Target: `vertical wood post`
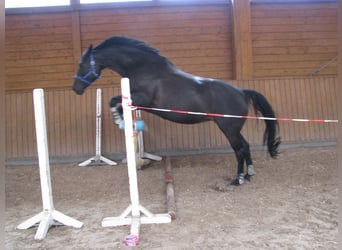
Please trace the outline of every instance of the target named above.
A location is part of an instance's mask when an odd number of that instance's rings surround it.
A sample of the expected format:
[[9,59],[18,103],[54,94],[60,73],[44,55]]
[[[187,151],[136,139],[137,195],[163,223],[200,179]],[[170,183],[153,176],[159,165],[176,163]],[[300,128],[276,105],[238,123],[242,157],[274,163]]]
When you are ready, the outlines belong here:
[[253,60],[252,53],[251,30],[251,21],[250,4],[250,0],[232,0],[233,18],[233,23],[234,27],[233,31],[234,43],[234,74],[236,80],[248,80],[253,78]]
[[[8,121],[6,116],[5,104],[6,106],[5,99],[5,57],[7,56],[4,56],[5,52],[5,5],[4,0],[1,4],[0,16],[0,20],[2,24],[0,28],[0,50],[2,55],[0,59],[0,66],[1,64],[0,70],[1,74],[0,75],[0,113],[4,115],[6,118],[2,118],[0,122],[0,138],[2,138],[0,141],[0,190],[6,190],[5,189],[5,168],[6,148],[7,146],[5,136],[7,137],[5,127]],[[0,213],[5,215],[5,196],[4,191],[2,191],[2,194],[0,194]],[[0,245],[3,246],[5,245],[5,238],[4,233],[0,233]],[[5,225],[5,216],[1,216],[0,221],[0,225]],[[5,122],[6,119],[6,124]]]
[[70,0],[70,3],[73,9],[72,14],[72,30],[73,50],[73,54],[75,66],[75,72],[78,68],[78,63],[82,53],[81,50],[81,35],[80,26],[79,9],[78,7],[80,3],[79,2],[81,1],[77,0]]
[[166,190],[166,195],[167,209],[168,213],[174,221],[175,218],[176,220],[176,204],[174,194],[174,188],[172,170],[172,166],[171,159],[170,157],[166,157],[165,160],[165,170]]

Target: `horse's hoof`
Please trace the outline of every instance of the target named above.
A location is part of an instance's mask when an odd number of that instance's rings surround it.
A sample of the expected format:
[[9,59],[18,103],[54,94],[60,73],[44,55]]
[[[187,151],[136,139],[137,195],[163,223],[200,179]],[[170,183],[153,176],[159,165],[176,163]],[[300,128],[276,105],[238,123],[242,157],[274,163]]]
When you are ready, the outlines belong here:
[[245,180],[245,178],[243,174],[239,174],[231,183],[230,185],[233,186],[239,186],[243,184],[244,184]]
[[251,181],[253,175],[246,174],[244,178],[248,181]]
[[230,186],[237,186],[242,185],[240,184],[238,179],[234,179],[230,184]]
[[149,166],[151,162],[151,160],[143,158],[136,158],[136,163],[138,171],[139,170],[143,170],[149,167]]

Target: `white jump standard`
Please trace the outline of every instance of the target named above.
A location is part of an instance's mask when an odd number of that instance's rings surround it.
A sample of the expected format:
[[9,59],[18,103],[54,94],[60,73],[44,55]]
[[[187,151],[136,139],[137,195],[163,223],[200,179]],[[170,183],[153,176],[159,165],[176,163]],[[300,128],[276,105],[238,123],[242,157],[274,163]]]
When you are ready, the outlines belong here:
[[68,216],[54,209],[52,194],[50,169],[47,138],[46,121],[45,113],[44,94],[43,89],[34,89],[33,93],[34,99],[35,122],[36,126],[37,145],[39,165],[41,188],[43,207],[43,211],[41,212],[17,226],[17,229],[27,229],[39,223],[39,225],[34,239],[41,240],[45,238],[49,228],[54,225],[62,225],[71,226],[77,228],[82,228],[83,223]]
[[117,165],[117,163],[101,155],[101,130],[102,122],[101,124],[102,112],[102,91],[101,89],[97,89],[96,108],[96,151],[95,156],[94,156],[79,164],[79,166],[87,166],[91,164],[99,164],[103,162],[109,165]]
[[[136,147],[137,154],[136,163],[138,169],[141,169],[149,164],[151,159],[152,160],[157,161],[161,161],[162,157],[157,155],[145,152],[144,149],[143,133],[145,125],[144,121],[142,119],[141,114],[141,110],[135,110],[135,119],[136,117],[135,126],[135,131],[137,135],[135,139]],[[118,123],[120,129],[124,129],[125,128],[124,121],[123,121],[120,116],[120,124],[118,121],[116,124]],[[116,119],[118,119],[114,117],[119,115],[115,113],[114,113],[113,114],[114,121]],[[127,158],[126,158],[122,160],[122,163],[127,163]]]
[[125,225],[131,225],[130,234],[139,238],[139,234],[140,224],[169,223],[171,222],[171,216],[168,214],[154,214],[139,204],[139,199],[136,164],[135,148],[134,141],[134,137],[136,134],[133,130],[133,125],[131,101],[129,79],[124,77],[121,81],[123,114],[125,123],[125,133],[126,149],[128,170],[129,184],[131,203],[123,212],[120,216],[116,217],[108,217],[103,219],[102,224],[103,227],[111,227]]
[[[148,153],[144,151],[143,133],[143,130],[138,130],[138,154],[139,158],[144,159],[148,159],[156,161],[161,161],[162,159],[163,158],[159,156],[154,154]],[[136,113],[137,119],[141,119],[141,110],[136,110]]]

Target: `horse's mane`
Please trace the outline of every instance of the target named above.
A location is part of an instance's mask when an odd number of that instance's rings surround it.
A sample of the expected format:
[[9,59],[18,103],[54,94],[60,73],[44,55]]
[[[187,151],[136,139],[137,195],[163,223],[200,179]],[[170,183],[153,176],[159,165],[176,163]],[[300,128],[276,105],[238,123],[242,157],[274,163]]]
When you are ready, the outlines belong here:
[[146,52],[148,52],[157,55],[161,56],[160,55],[158,50],[149,46],[149,45],[142,41],[127,37],[123,36],[115,36],[108,38],[95,47],[94,49],[102,49],[111,46],[128,46],[137,48]]

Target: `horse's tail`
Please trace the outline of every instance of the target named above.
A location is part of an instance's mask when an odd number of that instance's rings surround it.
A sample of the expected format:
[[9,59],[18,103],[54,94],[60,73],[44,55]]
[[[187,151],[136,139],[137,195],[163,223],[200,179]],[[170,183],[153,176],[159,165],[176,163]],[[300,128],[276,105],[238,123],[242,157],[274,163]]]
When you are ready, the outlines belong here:
[[[265,119],[266,128],[265,129],[263,140],[264,146],[267,142],[268,151],[271,157],[275,159],[278,154],[278,147],[281,142],[280,137],[277,137],[279,127],[277,120],[271,120]],[[261,94],[253,90],[242,90],[247,97],[248,101],[252,103],[256,114],[260,112],[264,117],[276,118],[273,110],[270,104],[265,97]]]

